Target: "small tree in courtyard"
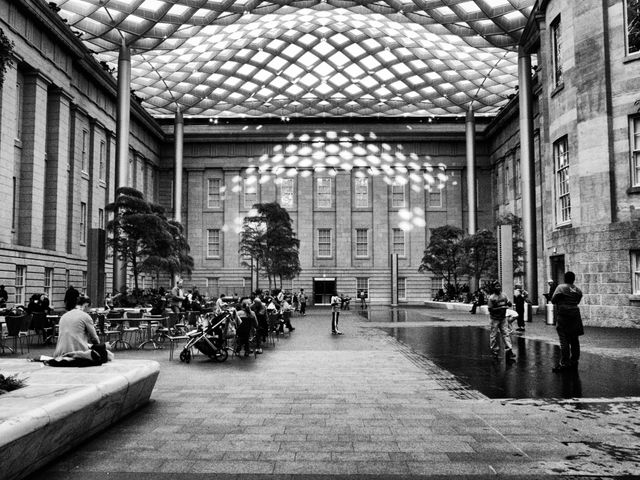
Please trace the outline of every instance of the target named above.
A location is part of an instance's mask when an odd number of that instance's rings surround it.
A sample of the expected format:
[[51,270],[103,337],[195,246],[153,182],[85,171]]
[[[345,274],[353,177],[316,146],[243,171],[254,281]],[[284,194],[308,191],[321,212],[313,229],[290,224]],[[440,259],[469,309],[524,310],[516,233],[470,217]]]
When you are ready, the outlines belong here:
[[462,271],[472,277],[476,279],[476,285],[480,285],[480,279],[484,276],[493,279],[497,278],[497,242],[494,233],[488,230],[484,229],[476,232],[475,234],[466,236],[462,239],[461,244],[463,250]]
[[432,229],[430,240],[425,251],[419,270],[421,272],[431,272],[438,278],[443,279],[448,290],[450,289],[453,293],[457,294],[459,289],[458,279],[462,272],[464,256],[464,250],[461,242],[464,235],[463,230],[457,227],[448,225]]

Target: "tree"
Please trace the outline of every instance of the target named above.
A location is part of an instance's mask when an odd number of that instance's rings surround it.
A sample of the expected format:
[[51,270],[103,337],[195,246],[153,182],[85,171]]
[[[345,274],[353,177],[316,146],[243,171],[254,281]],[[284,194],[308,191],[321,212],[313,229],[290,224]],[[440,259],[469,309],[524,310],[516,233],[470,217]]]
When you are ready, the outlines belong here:
[[2,29],[0,29],[0,87],[2,87],[7,69],[12,63],[14,43],[7,37]]
[[475,234],[464,237],[461,242],[463,251],[462,271],[472,277],[476,279],[476,285],[479,285],[481,277],[484,276],[494,279],[497,277],[497,241],[493,232],[485,229],[476,232]]
[[291,218],[287,211],[276,202],[253,205],[258,214],[244,218],[240,242],[240,253],[253,259],[255,268],[264,270],[267,275],[270,289],[277,284],[276,279],[280,280],[280,289],[283,279],[294,278],[301,270],[299,262],[299,242],[293,231]]
[[141,271],[155,273],[157,278],[161,272],[165,272],[171,276],[189,274],[193,271],[194,261],[189,254],[190,248],[184,234],[184,227],[177,221],[165,219],[167,229],[172,238],[171,244],[166,250],[153,252],[148,255],[143,261],[141,267]]
[[142,193],[131,187],[120,187],[116,192],[116,201],[106,206],[106,210],[113,213],[113,219],[108,222],[107,227],[108,235],[107,243],[117,257],[127,264],[131,269],[134,279],[134,292],[139,292],[138,279],[140,272],[155,269],[156,272],[162,270],[172,273],[188,270],[193,266],[193,260],[188,254],[188,245],[184,237],[182,226],[177,222],[168,221],[161,206],[146,201]]
[[458,294],[458,278],[462,273],[464,250],[462,244],[462,240],[464,233],[462,229],[451,225],[447,225],[433,229],[429,243],[425,251],[419,270],[421,272],[429,271],[437,277],[441,278],[445,281],[447,288],[451,288]]

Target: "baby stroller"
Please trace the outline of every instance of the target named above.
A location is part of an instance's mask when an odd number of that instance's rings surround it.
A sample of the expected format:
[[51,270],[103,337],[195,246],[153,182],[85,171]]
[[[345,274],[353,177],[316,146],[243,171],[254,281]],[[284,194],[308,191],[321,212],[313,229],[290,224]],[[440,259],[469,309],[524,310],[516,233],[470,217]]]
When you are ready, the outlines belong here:
[[231,317],[231,312],[225,311],[219,314],[208,313],[203,316],[202,323],[196,330],[186,333],[189,338],[180,354],[180,360],[186,363],[190,363],[191,359],[191,348],[194,347],[202,353],[217,362],[223,362],[227,360],[228,354],[227,330]]

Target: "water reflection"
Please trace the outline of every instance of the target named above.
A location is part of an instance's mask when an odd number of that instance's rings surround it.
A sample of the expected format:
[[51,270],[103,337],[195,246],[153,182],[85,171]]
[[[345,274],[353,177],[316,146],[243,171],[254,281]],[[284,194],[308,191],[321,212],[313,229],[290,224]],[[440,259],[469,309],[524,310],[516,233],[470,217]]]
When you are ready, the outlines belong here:
[[634,364],[582,352],[579,373],[552,373],[551,368],[558,363],[560,353],[558,346],[545,342],[521,337],[513,338],[518,357],[515,362],[506,362],[503,356],[499,361],[493,360],[489,350],[489,330],[478,327],[449,327],[427,326],[407,328],[397,327],[382,329],[441,367],[449,371],[462,381],[491,398],[560,398],[640,396],[640,369]]

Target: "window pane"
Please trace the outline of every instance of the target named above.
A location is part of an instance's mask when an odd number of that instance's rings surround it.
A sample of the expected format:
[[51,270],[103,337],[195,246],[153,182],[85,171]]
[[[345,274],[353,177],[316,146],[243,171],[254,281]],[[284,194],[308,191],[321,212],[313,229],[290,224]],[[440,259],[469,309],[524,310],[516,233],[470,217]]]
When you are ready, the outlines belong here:
[[360,177],[355,178],[355,208],[368,208],[368,178]]
[[398,299],[405,300],[406,300],[406,278],[400,277],[398,279]]
[[392,195],[392,208],[401,208],[405,206],[405,190],[404,185],[391,185]]
[[571,204],[569,186],[569,156],[568,151],[567,138],[565,137],[554,143],[554,162],[556,166],[556,206],[557,224],[568,223],[571,219]]
[[318,178],[316,183],[317,187],[317,206],[321,208],[331,208],[331,178]]
[[640,51],[640,0],[627,0],[626,16],[627,24],[628,53],[630,54]]
[[331,257],[331,229],[318,229],[318,257]]
[[356,257],[366,257],[369,255],[368,246],[368,229],[356,229]]
[[257,180],[255,176],[244,178],[244,209],[252,209],[253,205],[257,203]]
[[281,194],[280,203],[282,207],[293,207],[294,203],[294,178],[286,178],[281,180],[280,186],[281,190]]
[[221,204],[220,194],[221,186],[221,178],[213,178],[208,180],[208,208],[220,208]]
[[207,257],[220,257],[220,229],[208,229],[207,232]]
[[442,192],[440,189],[436,189],[429,192],[429,206],[433,208],[437,208],[442,207]]
[[553,54],[553,66],[554,82],[556,86],[562,83],[562,44],[561,25],[559,19],[551,27],[552,42]]
[[396,253],[400,256],[405,256],[405,238],[404,231],[398,228],[394,228],[392,233],[394,238],[392,240],[393,244],[393,248],[392,253]]

